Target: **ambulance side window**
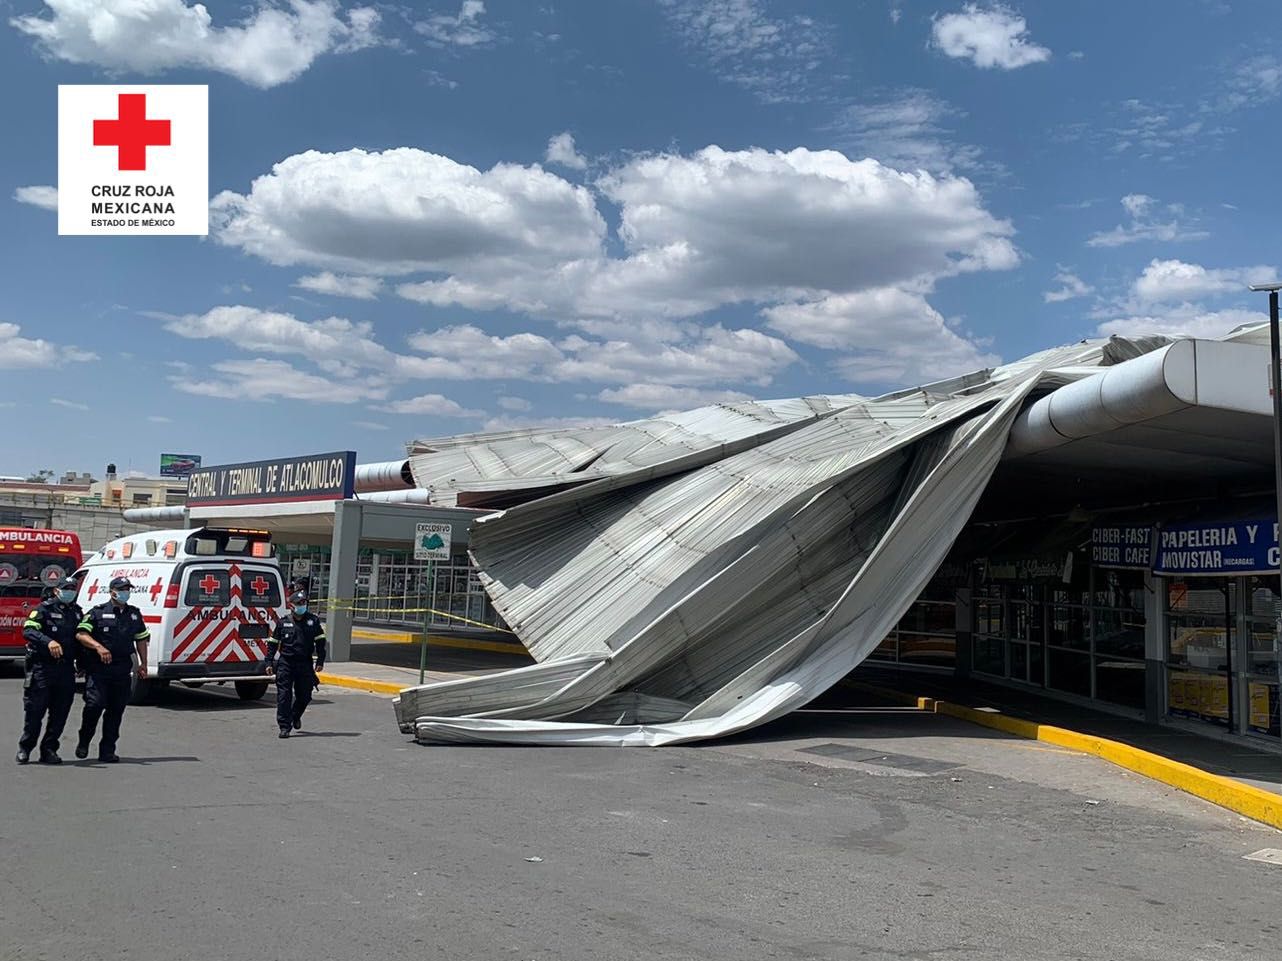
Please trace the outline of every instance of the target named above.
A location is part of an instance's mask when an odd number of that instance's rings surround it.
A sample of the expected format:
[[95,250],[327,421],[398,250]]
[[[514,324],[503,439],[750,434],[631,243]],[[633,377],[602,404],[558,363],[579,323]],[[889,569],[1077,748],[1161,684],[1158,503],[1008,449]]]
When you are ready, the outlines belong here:
[[208,568],[194,568],[187,574],[187,585],[184,601],[186,606],[227,606],[230,602],[230,574],[226,569]]

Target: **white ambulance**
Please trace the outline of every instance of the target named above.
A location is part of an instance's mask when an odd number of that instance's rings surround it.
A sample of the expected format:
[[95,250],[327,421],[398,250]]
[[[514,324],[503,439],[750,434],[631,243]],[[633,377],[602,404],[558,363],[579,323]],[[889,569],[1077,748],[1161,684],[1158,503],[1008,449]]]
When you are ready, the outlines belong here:
[[284,587],[269,531],[200,528],[185,530],[160,530],[134,534],[109,542],[75,573],[79,583],[77,602],[85,611],[110,599],[109,584],[116,577],[126,577],[134,584],[130,602],[139,609],[150,631],[147,680],[135,679],[134,702],[144,699],[151,688],[175,682],[194,687],[207,683],[233,683],[238,695],[245,700],[261,699],[271,682],[266,672],[267,641],[277,621],[286,614]]

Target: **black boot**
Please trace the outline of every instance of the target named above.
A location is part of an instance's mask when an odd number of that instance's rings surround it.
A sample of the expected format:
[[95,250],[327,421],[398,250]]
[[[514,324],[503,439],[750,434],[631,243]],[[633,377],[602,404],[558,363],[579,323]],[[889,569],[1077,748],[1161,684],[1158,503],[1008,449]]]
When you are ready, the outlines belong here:
[[80,739],[74,752],[75,757],[82,760],[87,758],[90,744],[90,739]]
[[39,758],[39,763],[50,765],[59,765],[63,763],[56,751],[49,750],[47,751],[42,751]]
[[108,754],[100,754],[98,758],[100,763],[118,763],[120,760],[119,756],[113,752]]
[[28,764],[30,757],[30,752],[22,748],[18,748],[15,759],[18,764]]
[[290,729],[286,728],[282,728],[278,734],[278,738],[285,739],[290,737],[291,733]]

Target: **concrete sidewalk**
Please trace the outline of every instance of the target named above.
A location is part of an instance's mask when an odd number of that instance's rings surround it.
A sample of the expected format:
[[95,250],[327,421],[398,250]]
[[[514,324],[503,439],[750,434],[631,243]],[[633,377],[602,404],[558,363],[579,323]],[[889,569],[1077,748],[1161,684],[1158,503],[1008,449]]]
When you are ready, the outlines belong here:
[[[351,660],[327,663],[320,682],[379,694],[394,695],[403,689],[419,684],[420,644],[393,640],[373,640],[354,637]],[[500,653],[485,649],[465,649],[437,644],[433,638],[429,637],[424,683],[430,683],[501,671],[535,663],[523,650]]]
[[814,704],[882,699],[888,695],[925,710],[946,714],[1010,733],[1087,752],[1273,826],[1282,829],[1282,755],[1255,747],[1243,739],[1230,741],[1167,725],[1154,725],[1038,694],[976,680],[874,667],[865,665]]

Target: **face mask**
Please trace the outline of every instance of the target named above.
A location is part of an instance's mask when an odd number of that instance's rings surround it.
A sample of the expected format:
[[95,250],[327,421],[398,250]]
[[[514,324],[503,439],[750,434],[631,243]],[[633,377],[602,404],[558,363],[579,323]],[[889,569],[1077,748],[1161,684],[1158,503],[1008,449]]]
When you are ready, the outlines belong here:
[[131,596],[131,592],[127,590],[119,590],[113,594],[113,598],[120,604],[128,604]]
[[58,593],[58,597],[61,603],[66,604],[70,604],[74,602],[76,597],[76,592],[72,590],[60,590]]
[[308,610],[308,606],[304,605],[294,607],[294,612],[297,616],[301,616],[306,614]]

